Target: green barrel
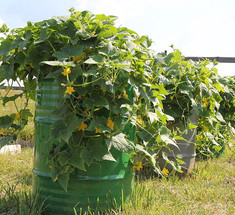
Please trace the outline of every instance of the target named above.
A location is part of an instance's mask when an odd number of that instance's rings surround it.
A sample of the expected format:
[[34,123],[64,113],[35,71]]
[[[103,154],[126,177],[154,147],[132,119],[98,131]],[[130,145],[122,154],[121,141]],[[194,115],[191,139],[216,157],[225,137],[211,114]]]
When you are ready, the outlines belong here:
[[52,112],[56,110],[61,97],[58,93],[58,84],[52,80],[43,80],[38,83],[37,98],[35,116],[35,132],[34,136],[35,146],[34,150],[33,183],[33,193],[38,195],[39,202],[45,200],[44,204],[46,214],[50,214],[57,215],[62,214],[66,215],[73,214],[75,209],[78,215],[81,211],[85,211],[89,208],[93,211],[102,211],[109,207],[120,206],[124,200],[128,198],[133,191],[134,183],[134,176],[133,169],[130,163],[129,155],[118,151],[117,150],[113,151],[113,155],[117,162],[107,161],[102,161],[99,163],[91,165],[86,172],[77,170],[77,172],[71,175],[68,186],[67,192],[61,187],[57,181],[53,183],[51,176],[51,170],[47,162],[47,153],[50,145],[46,143],[51,134],[51,126],[53,122],[62,119],[55,116]]

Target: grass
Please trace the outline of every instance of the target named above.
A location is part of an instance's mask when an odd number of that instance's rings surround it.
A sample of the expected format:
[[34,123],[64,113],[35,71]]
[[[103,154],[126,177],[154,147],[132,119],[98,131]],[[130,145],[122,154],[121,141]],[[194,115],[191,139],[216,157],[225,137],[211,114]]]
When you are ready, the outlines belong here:
[[[235,166],[234,168],[235,155],[231,150],[227,149],[225,155],[218,159],[200,160],[196,161],[196,166],[191,176],[181,178],[172,174],[168,179],[150,178],[141,177],[137,178],[133,195],[130,200],[124,204],[124,210],[117,208],[107,214],[120,215],[128,215],[157,214],[162,215],[167,214],[199,214],[212,215],[235,214]],[[0,214],[14,215],[33,214],[40,214],[44,208],[35,206],[35,199],[31,196],[32,173],[31,171],[33,163],[33,153],[31,148],[23,148],[22,153],[16,154],[0,155]]]

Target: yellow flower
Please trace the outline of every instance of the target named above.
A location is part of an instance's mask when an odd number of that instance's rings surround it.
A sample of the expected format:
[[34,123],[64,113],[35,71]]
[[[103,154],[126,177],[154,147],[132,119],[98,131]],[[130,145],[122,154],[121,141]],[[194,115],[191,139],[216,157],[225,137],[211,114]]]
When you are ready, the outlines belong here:
[[202,138],[202,136],[200,135],[198,136],[197,137],[197,138],[199,142]]
[[174,96],[171,96],[170,99],[173,100]]
[[31,62],[30,64],[29,62],[29,66],[32,68],[34,68],[34,67]]
[[123,89],[123,93],[124,97],[128,99],[128,94],[127,96],[126,91],[127,90]]
[[102,90],[105,94],[106,90],[101,87],[101,92]]
[[63,72],[60,73],[63,74],[65,76],[66,76],[71,73],[71,71],[70,67],[66,68],[65,68]]
[[73,62],[80,61],[82,59],[78,56],[74,57],[73,58]]
[[0,131],[0,135],[6,133],[6,129],[2,128]]
[[86,55],[84,54],[82,54],[81,57],[83,59],[85,59]]
[[112,120],[110,118],[109,116],[107,126],[112,130],[114,130],[114,124]]
[[92,33],[94,36],[95,32],[95,31],[93,31]]
[[15,121],[16,121],[20,118],[20,114],[18,113],[16,113],[15,117]]
[[95,133],[99,133],[100,131],[100,129],[96,128],[95,131]]
[[49,168],[52,169],[54,167],[50,165]]
[[203,107],[207,107],[207,106],[209,103],[207,99],[205,98],[203,101]]
[[77,99],[82,99],[82,97],[81,96],[77,96]]
[[162,170],[162,173],[166,175],[167,177],[169,173],[169,170],[165,168]]
[[106,137],[111,138],[111,136],[109,135]]
[[84,131],[87,127],[87,123],[86,125],[83,121],[80,126],[77,126],[77,130],[80,131],[80,130]]
[[87,108],[84,112],[87,116],[88,114],[88,110]]
[[74,91],[75,92],[74,88],[72,87],[67,87],[66,91],[64,92],[69,94],[71,95]]
[[139,171],[142,167],[143,169],[142,162],[137,162],[136,165],[133,166],[133,168],[135,168]]
[[5,91],[6,93],[9,89],[8,85],[5,89]]
[[143,122],[141,118],[141,115],[138,115],[137,121],[139,124],[143,124]]
[[63,83],[61,83],[61,86],[65,87],[66,85]]

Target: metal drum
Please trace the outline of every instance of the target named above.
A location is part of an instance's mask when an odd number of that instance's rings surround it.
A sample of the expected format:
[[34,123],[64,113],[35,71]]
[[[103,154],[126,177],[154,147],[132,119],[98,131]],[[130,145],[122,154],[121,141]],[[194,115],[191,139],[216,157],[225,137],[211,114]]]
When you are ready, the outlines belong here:
[[44,206],[47,214],[57,215],[62,214],[66,215],[73,214],[75,209],[78,215],[81,211],[85,212],[89,207],[93,211],[97,210],[101,211],[108,207],[120,206],[125,199],[132,193],[134,184],[134,176],[133,171],[128,154],[117,151],[113,151],[113,155],[117,162],[107,161],[103,161],[96,164],[92,164],[86,171],[78,171],[70,176],[67,193],[57,182],[53,182],[51,176],[51,170],[47,161],[47,153],[50,145],[44,143],[46,143],[51,134],[51,126],[54,121],[61,119],[53,115],[53,111],[57,109],[61,97],[58,93],[59,86],[52,80],[44,80],[38,82],[37,98],[35,116],[35,132],[34,136],[35,144],[34,152],[33,181],[33,193],[38,195],[38,199],[41,201],[45,200]]
[[[176,157],[178,156],[182,157],[182,161],[185,163],[180,165],[184,174],[190,174],[194,168],[196,155],[196,146],[195,148],[196,140],[196,132],[197,134],[196,128],[191,130],[189,128],[186,133],[181,136],[186,140],[177,140],[177,144],[178,148],[173,145],[170,145],[170,150],[164,148],[164,153],[165,151],[170,161],[172,161],[176,162]],[[159,162],[159,166],[162,168],[166,168],[171,172],[174,168],[164,160],[161,156],[161,151],[159,154],[159,158],[156,160]],[[197,121],[196,114],[193,112],[190,119],[192,124],[197,125]],[[171,127],[177,127],[177,124],[176,124]]]

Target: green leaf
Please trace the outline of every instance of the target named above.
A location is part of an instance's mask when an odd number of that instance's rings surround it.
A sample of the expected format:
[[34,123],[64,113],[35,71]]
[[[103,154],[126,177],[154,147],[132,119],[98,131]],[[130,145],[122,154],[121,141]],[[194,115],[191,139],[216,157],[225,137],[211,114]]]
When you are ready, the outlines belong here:
[[162,151],[162,158],[168,163],[172,165],[170,166],[172,166],[174,170],[178,170],[177,169],[173,161],[169,160],[166,152]]
[[8,136],[6,137],[0,138],[0,149],[4,146],[13,141],[13,137],[12,136]]
[[113,147],[118,150],[124,152],[131,152],[129,151],[133,150],[133,145],[129,142],[131,141],[127,141],[125,137],[125,134],[121,133],[120,133],[118,134],[117,134],[113,136],[109,139],[106,140],[106,144],[107,144],[109,150]]
[[136,150],[137,150],[143,153],[149,158],[151,163],[152,163],[152,165],[155,171],[156,172],[160,175],[161,175],[161,171],[156,167],[156,160],[155,158],[157,154],[153,151],[151,151],[151,150],[147,148],[146,150],[144,147],[144,146],[137,144],[136,146]]
[[33,115],[30,111],[30,109],[22,109],[22,111],[21,109],[19,113],[20,115],[23,119],[28,119],[28,117],[33,117]]
[[226,123],[226,122],[220,112],[216,112],[216,113],[215,117],[221,122]]
[[106,160],[116,162],[115,158],[113,157],[111,153],[109,153],[105,154],[102,158],[104,160]]
[[36,45],[36,43],[40,43],[46,40],[50,37],[51,33],[50,31],[48,34],[48,27],[46,28],[42,28],[40,32],[41,34],[39,39],[34,42]]
[[79,45],[80,46],[64,46],[61,51],[56,52],[52,55],[56,57],[57,57],[58,60],[61,61],[68,59],[68,58],[73,56],[74,57],[81,56],[83,53],[83,46]]
[[67,190],[69,179],[69,174],[60,174],[58,177],[58,181],[62,188],[67,192]]
[[147,114],[149,117],[151,123],[153,123],[155,121],[159,121],[159,119],[156,113],[152,112],[147,112]]
[[103,48],[99,50],[99,53],[107,56],[112,56],[118,54],[118,53],[117,49],[113,46],[111,42],[108,42]]
[[100,38],[104,37],[105,38],[113,36],[117,33],[117,29],[112,25],[106,24],[108,25],[104,25],[102,31],[101,30],[98,36]]
[[69,67],[73,67],[76,65],[71,61],[67,62],[63,61],[64,62],[58,61],[42,61],[41,64],[46,64],[52,66],[60,66]]
[[12,64],[8,64],[0,65],[0,76],[6,78],[4,79],[9,80],[13,78],[14,70],[14,64],[10,63]]
[[147,144],[152,140],[153,142],[155,140],[155,136],[150,133],[150,132],[146,130],[142,130],[138,132],[137,131],[137,135]]
[[97,94],[94,98],[93,101],[93,105],[99,107],[103,107],[109,104],[106,98],[102,96]]
[[131,51],[135,48],[137,48],[137,45],[131,41],[129,39],[126,43],[128,50]]
[[66,120],[59,120],[53,123],[52,125],[52,129],[51,133],[53,137],[57,138],[61,138],[66,142],[68,143],[69,140],[72,135],[72,133],[76,130],[74,129],[82,123],[82,119],[76,117],[76,115],[72,112],[71,112],[67,115]]
[[3,41],[2,41],[0,45],[0,56],[6,57],[7,55],[11,50],[11,42],[7,39]]
[[159,87],[159,94],[162,95],[168,95],[168,93],[165,89],[164,84],[160,84]]
[[94,158],[95,159],[99,161],[104,159],[105,157],[105,155],[109,154],[107,146],[104,143],[103,138],[92,138],[94,139],[90,139],[87,146],[88,146],[88,149]]
[[22,97],[24,93],[19,93],[21,94],[17,94],[13,96],[5,97],[1,100],[3,100],[3,103],[2,103],[4,107],[6,103],[11,101],[15,101],[18,97]]
[[17,52],[14,62],[20,64],[21,65],[25,65],[25,62],[26,56],[23,52],[19,52],[18,54]]
[[85,171],[86,171],[84,164],[84,160],[81,158],[80,153],[82,152],[78,151],[80,152],[73,152],[72,155],[69,160],[69,164],[77,168],[78,169]]
[[103,57],[102,55],[96,55],[94,56],[93,56],[88,59],[83,63],[87,64],[100,64],[104,62]]
[[176,143],[177,142],[175,142],[171,139],[170,139],[169,135],[165,134],[161,134],[163,135],[160,135],[161,140],[165,143],[168,144],[173,145],[178,148],[179,148]]
[[66,151],[62,151],[64,152],[60,152],[58,156],[58,160],[59,160],[61,166],[63,166],[68,163],[69,160],[71,156],[71,154]]
[[66,118],[67,124],[65,129],[62,133],[62,134],[61,138],[65,141],[68,142],[70,138],[76,127],[80,125],[82,123],[82,119],[79,118],[72,112],[68,114]]
[[189,122],[188,127],[190,130],[197,128],[198,126],[191,123],[190,124]]
[[96,127],[97,128],[100,129],[101,132],[107,130],[107,125],[106,127],[107,121],[108,120],[104,117],[95,117],[91,122],[89,126],[86,130],[89,131],[94,131]]
[[78,76],[83,75],[83,71],[80,65],[76,65],[76,66],[71,68],[71,74],[69,74],[70,80],[71,81],[75,80]]
[[91,153],[90,153],[85,147],[81,152],[80,154],[82,159],[83,159],[85,163],[89,166],[93,163],[93,157]]
[[7,115],[5,116],[0,117],[0,127],[7,127],[13,122],[13,118]]
[[67,125],[65,121],[66,120],[57,120],[57,121],[53,123],[51,129],[52,129],[51,131],[51,135],[56,138],[61,137],[63,134],[64,130],[66,130]]
[[183,84],[179,84],[178,87],[181,93],[188,95],[190,95],[190,94],[193,90],[193,86],[186,83],[181,83]]

